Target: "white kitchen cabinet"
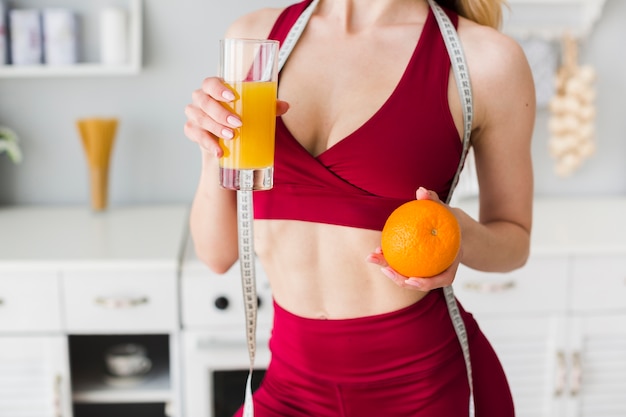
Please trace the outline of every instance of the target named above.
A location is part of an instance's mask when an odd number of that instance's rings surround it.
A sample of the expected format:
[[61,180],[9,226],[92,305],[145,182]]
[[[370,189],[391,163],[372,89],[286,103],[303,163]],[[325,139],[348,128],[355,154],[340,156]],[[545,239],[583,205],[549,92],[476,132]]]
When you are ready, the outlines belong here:
[[568,415],[576,415],[584,417],[616,417],[626,415],[626,255],[612,254],[585,254],[574,257],[572,261],[572,274],[569,337],[570,380],[568,406]]
[[563,289],[567,284],[567,257],[532,258],[524,268],[508,273],[483,273],[460,266],[455,284],[455,293],[463,306],[475,316],[480,326],[498,354],[508,377],[513,395],[518,417],[543,417],[559,415],[562,405],[554,401],[554,397],[561,395],[558,391],[564,391],[565,378],[563,365],[564,357],[562,353],[566,342],[565,313],[567,298]]
[[[499,355],[509,379],[519,417],[621,417],[626,415],[626,298],[622,298],[620,306],[616,297],[606,296],[606,303],[591,294],[599,288],[609,291],[611,287],[608,282],[613,277],[596,275],[588,299],[581,297],[579,304],[573,302],[582,290],[573,285],[574,275],[556,292],[545,291],[554,297],[554,306],[563,305],[562,299],[567,299],[567,307],[547,312],[541,302],[536,303],[537,309],[533,311],[534,297],[516,297],[517,288],[509,288],[505,295],[499,292],[481,293],[479,305],[476,296],[464,302],[463,294],[457,294],[464,306],[475,315],[481,327]],[[499,311],[489,310],[486,305],[501,306],[501,298],[510,299],[511,304]],[[457,286],[462,286],[465,279],[462,269],[457,277]],[[576,271],[574,258],[568,263],[570,271]],[[544,296],[544,286],[536,286],[536,292]],[[553,277],[548,273],[541,277],[548,282]],[[519,303],[526,304],[529,308],[516,308]],[[513,278],[509,278],[501,283],[516,282]],[[598,260],[597,270],[601,270],[602,260]],[[591,260],[587,258],[583,263],[587,265]],[[490,281],[491,288],[499,288]],[[585,288],[589,286],[587,275]]]
[[[75,64],[69,65],[0,65],[0,78],[20,78],[102,76],[132,75],[140,72],[142,63],[143,0],[122,0],[107,4],[98,3],[85,6],[85,2],[62,0],[47,0],[43,1],[21,0],[13,0],[10,4],[17,8],[30,8],[63,7],[80,13],[79,28],[79,50],[86,48],[99,49],[95,46],[99,42],[98,31],[93,29],[99,27],[98,15],[99,7],[107,5],[115,5],[126,8],[128,12],[127,39],[128,62],[124,64],[109,65],[99,63],[93,58],[86,61],[80,56],[81,61]],[[84,37],[87,33],[90,28],[88,39]]]
[[72,417],[72,412],[70,398],[70,378],[66,338],[60,335],[38,336],[8,336],[0,334],[0,417]]
[[46,417],[71,416],[71,404],[69,400],[70,384],[66,338],[62,333],[59,276],[53,269],[46,268],[26,267],[28,268],[0,268],[0,417],[24,417],[37,416]]
[[[102,213],[94,213],[86,207],[29,207],[0,207],[0,299],[5,300],[0,307],[0,405],[0,417],[92,417],[108,415],[125,416],[131,415],[180,416],[178,329],[178,256],[185,232],[187,208],[183,206],[143,206],[113,207]],[[113,344],[131,342],[144,344],[153,366],[143,374],[129,378],[114,377],[106,371],[103,352]],[[11,379],[22,376],[29,378],[22,396],[12,394]],[[61,413],[52,404],[59,401],[63,406]]]
[[[176,373],[172,369],[178,358],[176,338],[168,334],[138,335],[90,335],[70,336],[69,341],[70,361],[72,372],[72,397],[74,404],[79,404],[84,407],[97,407],[103,404],[161,404],[162,408],[169,407],[176,403],[173,378]],[[128,377],[114,377],[107,371],[105,357],[106,350],[111,346],[125,343],[140,344],[146,348],[147,356],[151,363],[149,371],[141,375]]]
[[178,327],[177,298],[173,296],[177,290],[177,279],[175,269],[165,268],[161,269],[146,267],[139,268],[115,267],[107,268],[87,267],[64,271],[63,278],[64,311],[67,323],[67,331],[74,334],[112,333],[147,333],[175,331]]
[[576,312],[602,313],[621,312],[626,312],[626,253],[622,254],[581,254],[575,257],[572,261],[571,304],[571,309]]
[[564,394],[566,377],[563,365],[565,358],[562,352],[565,344],[565,320],[563,316],[556,314],[532,315],[526,317],[487,315],[478,317],[479,325],[497,352],[507,375],[514,399],[517,417],[541,417],[561,415],[563,406],[553,398]]
[[[175,368],[178,361],[178,313],[177,276],[175,268],[140,266],[132,267],[132,263],[125,266],[100,266],[67,268],[63,273],[63,288],[64,308],[70,344],[72,387],[72,398],[75,408],[75,417],[91,416],[98,413],[109,413],[122,416],[139,414],[177,416],[177,372]],[[151,365],[147,373],[128,378],[112,376],[107,370],[104,358],[106,349],[119,343],[133,343],[145,346]]]
[[[501,359],[511,385],[518,417],[626,417],[626,239],[626,222],[622,221],[626,203],[622,200],[555,200],[545,199],[536,201],[531,255],[526,266],[510,273],[483,273],[461,266],[454,285],[455,293],[465,308],[473,313]],[[582,213],[593,213],[594,222],[580,222]],[[475,215],[475,202],[470,202],[464,209]]]
[[527,314],[546,314],[563,312],[567,304],[567,294],[565,290],[568,282],[568,257],[560,255],[555,256],[532,256],[523,268],[507,273],[484,273],[460,265],[457,279],[454,285],[455,293],[465,307],[474,314],[501,316],[503,314],[514,314],[523,317]]
[[569,361],[569,378],[567,390],[565,394],[568,408],[567,412],[564,416],[599,417],[620,417],[626,415],[626,311],[620,314],[575,314],[570,321],[568,350],[565,352]]
[[61,320],[60,291],[60,284],[58,275],[54,269],[46,269],[42,270],[30,269],[21,270],[11,269],[9,270],[0,270],[0,332],[24,333],[61,331],[62,325]]

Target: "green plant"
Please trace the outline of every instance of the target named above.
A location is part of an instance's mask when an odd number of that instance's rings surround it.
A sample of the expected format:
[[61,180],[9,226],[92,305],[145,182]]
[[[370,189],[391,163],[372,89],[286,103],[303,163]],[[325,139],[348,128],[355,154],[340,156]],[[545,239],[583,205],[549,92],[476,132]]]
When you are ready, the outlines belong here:
[[6,127],[0,126],[0,154],[6,152],[9,158],[15,163],[21,162],[22,158],[22,154],[18,144],[19,139],[16,133],[12,130]]

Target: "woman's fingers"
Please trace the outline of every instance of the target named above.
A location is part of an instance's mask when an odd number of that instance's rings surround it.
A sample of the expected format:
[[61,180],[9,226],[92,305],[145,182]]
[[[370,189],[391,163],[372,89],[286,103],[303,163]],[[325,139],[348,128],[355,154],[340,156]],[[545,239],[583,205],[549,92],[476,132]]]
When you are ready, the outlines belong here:
[[381,272],[388,278],[392,280],[395,284],[403,288],[417,290],[426,292],[435,289],[445,287],[451,285],[454,280],[458,265],[458,261],[445,271],[438,275],[426,278],[422,277],[407,277],[400,274],[388,266],[381,268]]
[[220,78],[214,77],[209,77],[204,79],[202,85],[201,90],[207,95],[213,97],[216,101],[230,102],[235,99],[235,95],[233,91],[227,86],[224,83]]
[[217,138],[229,139],[235,136],[234,129],[241,126],[241,119],[222,104],[234,100],[234,93],[216,77],[211,77],[204,80],[201,88],[192,92],[192,103],[185,107],[185,114],[187,118],[184,128],[185,135],[191,140],[197,143],[207,151],[219,157],[223,154]]
[[217,101],[212,97],[207,95],[201,90],[196,90],[192,95],[193,102],[191,111],[187,115],[200,127],[207,130],[217,137],[228,139],[234,138],[234,129],[241,126],[241,120],[239,116],[227,109],[221,102]]
[[289,108],[289,104],[286,101],[278,100],[277,99],[276,117],[281,116],[287,112]]
[[[438,275],[431,277],[407,277],[394,270],[387,262],[385,258],[381,247],[377,247],[374,252],[368,255],[366,259],[367,262],[381,266],[381,271],[385,276],[393,281],[399,287],[427,292],[437,288],[450,286],[454,281],[461,257],[461,250],[457,255],[452,265]],[[421,187],[416,192],[416,199],[428,199],[440,202],[437,194]]]
[[184,126],[184,132],[187,137],[194,142],[195,142],[204,149],[211,154],[217,157],[221,157],[223,153],[216,138],[206,130],[199,127],[194,123],[188,120]]
[[436,192],[429,190],[423,187],[419,187],[416,192],[416,199],[419,200],[431,200],[439,202],[441,202]]
[[382,253],[382,249],[381,247],[377,247],[374,252],[373,252],[366,257],[366,261],[373,264],[379,265],[384,267],[388,265]]
[[[235,113],[229,109],[228,104],[235,99],[235,93],[217,77],[209,77],[204,80],[200,89],[195,90],[192,94],[192,103],[184,108],[187,119],[184,129],[185,135],[191,140],[197,143],[205,149],[219,157],[223,153],[218,143],[219,138],[227,140],[233,138],[236,134],[235,130],[242,126],[241,118]],[[276,107],[277,116],[284,114],[289,108],[288,102],[277,100]]]

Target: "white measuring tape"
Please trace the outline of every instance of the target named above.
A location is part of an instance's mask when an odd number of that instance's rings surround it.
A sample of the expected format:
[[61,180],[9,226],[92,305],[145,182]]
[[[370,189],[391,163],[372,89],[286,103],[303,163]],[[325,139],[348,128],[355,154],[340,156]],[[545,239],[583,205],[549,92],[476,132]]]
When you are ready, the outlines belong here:
[[[464,123],[463,149],[460,162],[445,203],[449,203],[462,171],[470,143],[473,115],[473,100],[470,80],[465,58],[456,29],[443,9],[433,0],[428,0],[439,26],[450,58],[455,79],[460,97]],[[442,288],[452,322],[463,353],[470,392],[469,405],[469,416],[474,417],[475,413],[472,369],[468,338],[464,321],[461,317],[452,286]]]
[[[252,187],[253,181],[252,172],[243,172],[240,181],[240,189],[237,194],[238,240],[240,265],[244,303],[244,308],[246,327],[246,335],[249,358],[249,372],[246,383],[243,411],[243,417],[254,417],[254,411],[252,393],[252,376],[254,368],[256,349],[256,338],[257,316],[258,307],[257,302],[253,224],[253,204]],[[282,69],[288,57],[307,24],[319,0],[314,0],[300,16],[288,34],[279,52],[278,72]]]
[[[240,181],[241,190],[237,191],[237,201],[239,253],[246,324],[246,335],[250,366],[246,384],[243,417],[254,417],[254,411],[251,386],[256,352],[257,299],[255,271],[255,262],[253,224],[252,172],[243,172]],[[461,99],[464,121],[463,153],[446,202],[448,203],[458,182],[470,144],[473,113],[473,104],[471,86],[463,52],[455,28],[441,7],[433,0],[427,0],[433,10],[444,39],[452,64],[453,71]],[[469,416],[474,417],[473,381],[467,333],[451,285],[443,289],[449,313],[462,349],[465,362],[470,390]],[[278,55],[278,70],[280,71],[304,30],[319,1],[314,0],[298,18],[285,39]]]
[[239,256],[244,302],[244,309],[246,320],[246,335],[250,366],[246,384],[246,389],[243,415],[252,417],[254,414],[253,410],[251,385],[256,351],[257,303],[255,269],[255,263],[253,227],[253,198],[251,189],[252,183],[252,177],[251,172],[247,173],[242,172],[240,178],[243,183],[243,177],[247,175],[250,179],[250,189],[246,189],[242,186],[243,189],[237,191],[237,204],[238,224],[239,246]]
[[[258,308],[257,301],[254,242],[253,223],[253,198],[252,194],[253,176],[251,171],[243,171],[240,178],[240,188],[237,192],[238,242],[239,250],[239,256],[244,302],[247,347],[249,356],[249,372],[246,383],[243,411],[243,417],[254,417],[254,411],[252,393],[252,378],[254,367],[256,351],[256,333]],[[319,0],[314,0],[301,15],[288,34],[278,55],[278,71],[283,67],[290,53],[303,31]]]

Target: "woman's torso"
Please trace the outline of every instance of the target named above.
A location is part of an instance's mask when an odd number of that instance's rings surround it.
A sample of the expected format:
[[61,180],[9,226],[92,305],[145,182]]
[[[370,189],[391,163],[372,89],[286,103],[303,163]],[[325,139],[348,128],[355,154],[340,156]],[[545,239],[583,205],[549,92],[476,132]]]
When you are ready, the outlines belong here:
[[[353,26],[347,28],[333,19],[335,11],[328,10],[329,3],[322,2],[326,7],[320,8],[312,18],[281,73],[279,98],[290,103],[290,109],[282,118],[287,130],[311,156],[317,157],[358,130],[389,101],[413,58],[429,12],[427,2],[414,2],[394,15],[387,15],[374,27],[353,22]],[[396,310],[418,301],[425,294],[400,288],[381,274],[380,267],[366,262],[367,255],[380,244],[380,231],[307,221],[272,219],[255,221],[256,251],[271,282],[274,297],[283,308],[303,317],[334,318],[358,317]],[[455,119],[447,128],[459,127],[458,112],[453,111]],[[390,123],[406,123],[387,114]],[[457,105],[452,89],[451,105]],[[447,89],[456,88],[452,83]]]

